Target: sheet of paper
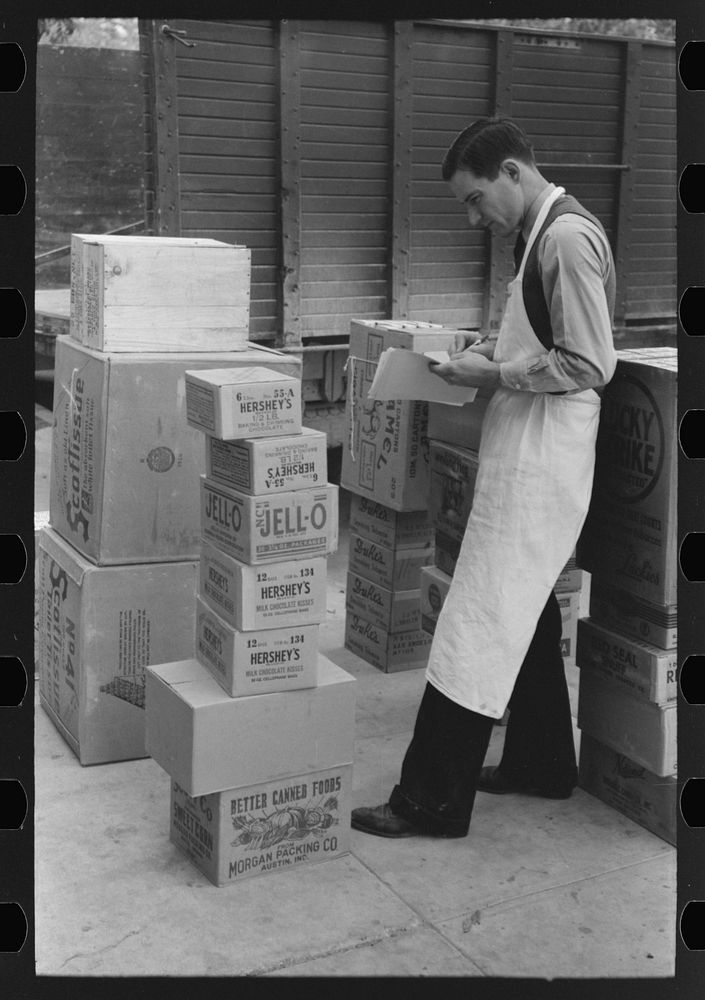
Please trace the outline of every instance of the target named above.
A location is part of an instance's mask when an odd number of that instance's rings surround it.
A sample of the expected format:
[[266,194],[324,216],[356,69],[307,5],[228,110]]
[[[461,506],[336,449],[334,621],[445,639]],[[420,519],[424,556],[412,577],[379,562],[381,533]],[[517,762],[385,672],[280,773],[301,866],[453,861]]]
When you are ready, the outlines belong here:
[[440,402],[452,405],[462,405],[473,400],[477,392],[476,388],[450,385],[438,376],[433,374],[429,367],[429,360],[444,362],[450,357],[446,351],[431,351],[423,354],[403,349],[389,348],[381,352],[375,376],[368,392],[368,398],[381,400],[400,399],[409,399]]

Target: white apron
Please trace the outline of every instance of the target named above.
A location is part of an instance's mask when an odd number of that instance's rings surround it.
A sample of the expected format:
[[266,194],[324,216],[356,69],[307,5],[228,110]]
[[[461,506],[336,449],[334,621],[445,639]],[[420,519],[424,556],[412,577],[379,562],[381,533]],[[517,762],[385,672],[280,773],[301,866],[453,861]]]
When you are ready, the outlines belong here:
[[[495,391],[484,418],[473,504],[451,586],[438,619],[426,673],[427,681],[459,705],[497,719],[503,715],[539,618],[557,578],[575,548],[590,502],[601,397],[591,389],[563,396],[500,388]],[[524,306],[521,284],[526,260],[552,202],[565,191],[557,187],[544,202],[529,237],[519,272],[510,284],[508,300],[493,359],[498,362],[534,357],[546,351],[530,325]]]

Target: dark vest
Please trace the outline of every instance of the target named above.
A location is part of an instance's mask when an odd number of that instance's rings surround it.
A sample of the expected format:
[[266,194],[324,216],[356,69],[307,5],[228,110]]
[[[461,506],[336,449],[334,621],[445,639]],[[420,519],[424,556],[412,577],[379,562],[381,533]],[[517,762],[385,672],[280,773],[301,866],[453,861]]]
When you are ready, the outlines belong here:
[[[580,215],[594,224],[604,235],[604,229],[599,220],[590,213],[572,196],[565,194],[558,197],[551,207],[532,247],[525,265],[522,286],[523,302],[531,325],[538,339],[547,350],[551,350],[554,346],[549,309],[545,299],[539,268],[538,255],[538,247],[542,236],[555,219],[560,215],[568,213]],[[615,281],[613,270],[605,289],[610,317],[613,316],[615,300]],[[517,264],[517,270],[520,263],[520,258]]]

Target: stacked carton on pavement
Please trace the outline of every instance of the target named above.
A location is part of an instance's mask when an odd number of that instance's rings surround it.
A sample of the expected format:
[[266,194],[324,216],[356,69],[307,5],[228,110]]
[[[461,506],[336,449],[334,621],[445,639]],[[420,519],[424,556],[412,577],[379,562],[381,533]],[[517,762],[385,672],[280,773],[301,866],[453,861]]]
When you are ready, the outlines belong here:
[[326,555],[337,548],[337,488],[327,483],[326,435],[301,426],[301,394],[299,381],[262,367],[237,370],[189,371],[186,376],[186,402],[189,424],[206,434],[206,474],[201,479],[202,545],[196,615],[196,657],[150,667],[147,682],[147,744],[149,752],[171,777],[171,839],[216,886],[231,884],[246,877],[340,856],[349,851],[354,712],[354,679],[318,652],[318,631],[326,613]]
[[579,623],[577,657],[580,674],[578,723],[582,731],[579,770],[579,785],[667,841],[676,843],[676,669],[676,594],[677,572],[676,527],[676,474],[677,452],[676,399],[677,358],[675,349],[657,348],[620,351],[616,373],[603,398],[593,499],[578,551],[578,564],[592,573],[590,618]]

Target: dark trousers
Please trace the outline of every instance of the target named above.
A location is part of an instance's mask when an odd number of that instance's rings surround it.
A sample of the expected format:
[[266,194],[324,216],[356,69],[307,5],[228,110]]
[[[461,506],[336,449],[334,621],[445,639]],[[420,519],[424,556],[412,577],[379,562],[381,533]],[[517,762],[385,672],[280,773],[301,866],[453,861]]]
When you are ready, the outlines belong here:
[[[495,720],[459,706],[427,683],[417,716],[414,733],[403,762],[400,779],[389,800],[393,811],[429,832],[461,835],[468,830],[480,771],[483,764]],[[556,594],[552,593],[539,619],[530,647],[519,671],[509,704],[510,712],[499,771],[514,783],[542,791],[564,791],[574,787],[578,778],[569,697],[560,645],[562,625]]]

